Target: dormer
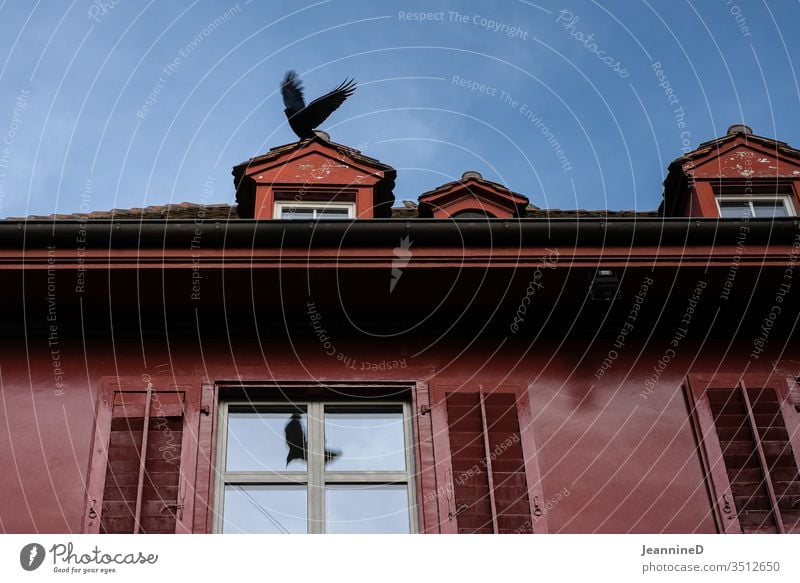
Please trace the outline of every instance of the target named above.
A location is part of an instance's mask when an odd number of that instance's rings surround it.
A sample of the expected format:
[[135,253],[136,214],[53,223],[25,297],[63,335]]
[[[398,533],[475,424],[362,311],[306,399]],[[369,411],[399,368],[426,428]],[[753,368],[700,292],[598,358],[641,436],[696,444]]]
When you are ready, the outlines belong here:
[[272,149],[267,154],[253,158],[234,167],[233,172],[239,216],[243,218],[268,219],[297,219],[301,220],[363,218],[385,218],[391,216],[391,208],[394,201],[393,190],[396,172],[393,168],[363,154],[357,150],[329,141],[322,131],[315,137]]
[[459,181],[450,182],[419,196],[419,218],[503,218],[526,217],[527,197],[511,191],[502,185],[483,179],[480,173],[473,171],[464,173]]
[[782,142],[753,134],[751,128],[745,125],[734,125],[729,128],[726,136],[701,144],[698,148],[673,161],[669,167],[661,210],[667,217],[720,217],[724,218],[797,216],[800,206],[800,151]]

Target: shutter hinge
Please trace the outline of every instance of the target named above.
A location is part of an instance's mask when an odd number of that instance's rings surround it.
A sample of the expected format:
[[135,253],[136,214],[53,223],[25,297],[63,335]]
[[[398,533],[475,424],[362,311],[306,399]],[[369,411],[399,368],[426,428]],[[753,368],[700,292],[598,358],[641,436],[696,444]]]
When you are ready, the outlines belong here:
[[431,407],[428,405],[424,404],[420,404],[418,408],[418,414],[422,416],[427,414],[431,412]]
[[210,415],[210,407],[207,405],[205,405],[200,408],[200,412],[205,415],[207,416]]
[[449,513],[449,517],[451,518],[455,518],[456,517],[464,512],[469,509],[469,505],[463,503],[458,505],[457,509],[453,512]]
[[180,522],[183,518],[183,503],[175,503],[163,504],[162,514],[167,513],[175,517]]

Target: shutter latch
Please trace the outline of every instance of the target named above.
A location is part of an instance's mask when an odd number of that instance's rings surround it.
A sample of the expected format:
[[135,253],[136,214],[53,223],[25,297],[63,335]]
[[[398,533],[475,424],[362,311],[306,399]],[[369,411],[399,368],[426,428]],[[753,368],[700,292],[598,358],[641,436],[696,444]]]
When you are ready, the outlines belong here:
[[97,513],[95,507],[96,503],[96,499],[92,499],[91,504],[91,506],[88,513],[88,516],[92,521],[97,518]]
[[732,513],[732,509],[730,505],[730,503],[727,498],[727,493],[723,493],[723,511],[727,516],[729,519],[733,519]]
[[543,512],[538,502],[538,496],[534,496],[534,510],[533,512],[534,516],[538,517],[542,516]]

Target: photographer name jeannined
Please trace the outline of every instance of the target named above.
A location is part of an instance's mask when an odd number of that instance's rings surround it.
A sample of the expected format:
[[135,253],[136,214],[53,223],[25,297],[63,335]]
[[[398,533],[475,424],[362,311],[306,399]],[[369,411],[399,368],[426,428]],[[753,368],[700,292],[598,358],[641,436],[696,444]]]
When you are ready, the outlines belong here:
[[688,554],[698,555],[704,553],[704,547],[699,544],[691,546],[683,546],[677,545],[670,547],[649,547],[645,545],[642,546],[641,556],[650,555],[665,555]]

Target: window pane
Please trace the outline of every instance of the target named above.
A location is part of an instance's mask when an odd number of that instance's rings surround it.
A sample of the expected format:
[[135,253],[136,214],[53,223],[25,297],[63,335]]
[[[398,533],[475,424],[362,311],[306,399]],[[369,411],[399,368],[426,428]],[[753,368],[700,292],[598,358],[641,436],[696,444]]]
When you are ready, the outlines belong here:
[[306,453],[307,425],[305,408],[271,408],[273,409],[254,411],[229,411],[228,421],[226,471],[306,471]]
[[303,534],[307,532],[307,499],[305,486],[274,486],[226,485],[225,490],[223,533],[292,534]]
[[326,407],[325,419],[326,459],[330,461],[325,465],[328,471],[349,471],[353,470],[372,471],[401,471],[405,469],[405,444],[403,432],[403,416],[401,410],[389,410],[366,412],[362,409],[349,409]]
[[349,213],[348,209],[344,208],[320,208],[318,211],[318,218],[348,218]]
[[297,208],[295,209],[283,208],[281,214],[281,219],[300,220],[310,220],[314,218],[314,210],[311,208]]
[[753,201],[754,212],[756,217],[780,217],[789,216],[782,201]]
[[720,201],[719,205],[721,213],[721,217],[726,218],[739,218],[752,216],[748,201]]
[[335,486],[329,485],[326,489],[326,533],[350,534],[409,533],[408,493],[406,485],[374,486]]
[[454,218],[496,218],[493,214],[480,210],[465,210],[457,213],[452,217]]

